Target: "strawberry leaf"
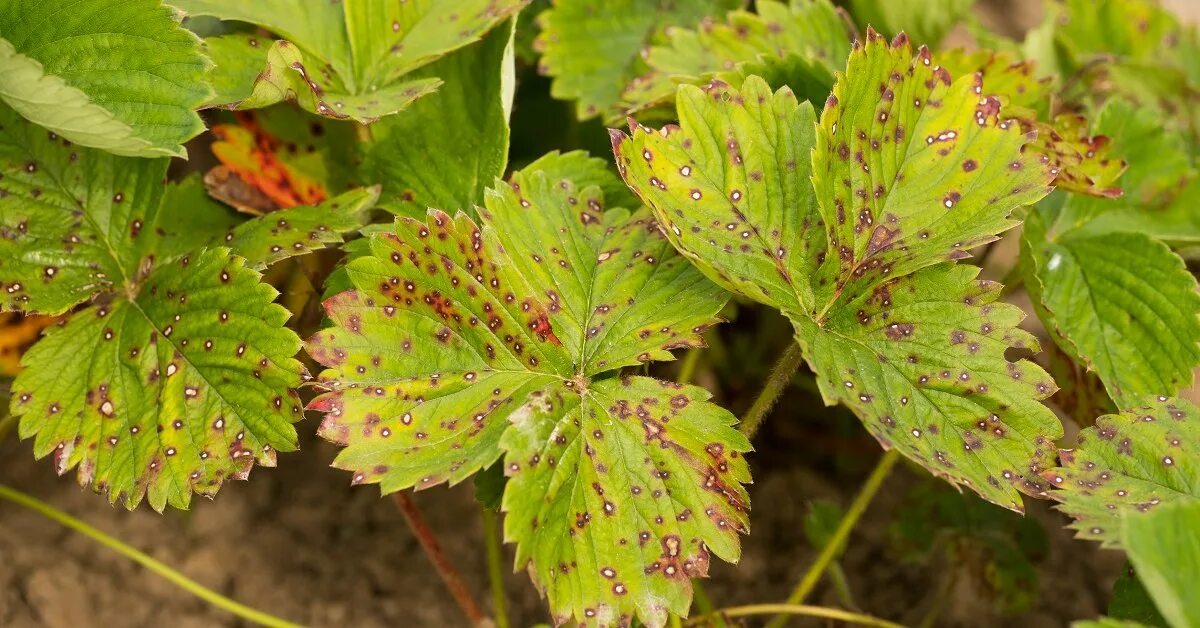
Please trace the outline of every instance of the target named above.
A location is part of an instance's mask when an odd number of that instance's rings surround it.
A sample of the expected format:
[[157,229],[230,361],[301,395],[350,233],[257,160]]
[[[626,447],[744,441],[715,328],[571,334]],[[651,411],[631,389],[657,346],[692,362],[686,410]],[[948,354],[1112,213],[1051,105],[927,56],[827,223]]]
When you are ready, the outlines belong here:
[[1061,503],[1059,508],[1076,520],[1070,525],[1080,537],[1099,541],[1106,546],[1121,546],[1121,520],[1142,517],[1165,503],[1200,502],[1200,460],[1196,459],[1200,448],[1200,410],[1186,400],[1161,396],[1146,398],[1118,414],[1099,417],[1093,426],[1081,431],[1076,448],[1060,452],[1061,467],[1048,470],[1043,474],[1057,490],[1050,492],[1050,496]]
[[638,127],[630,138],[614,131],[614,146],[626,181],[651,207],[673,243],[714,280],[750,298],[778,308],[790,318],[827,403],[845,402],[886,447],[894,447],[950,482],[968,484],[988,500],[1020,510],[1018,491],[1041,492],[1039,471],[1048,465],[1060,426],[1051,412],[1038,402],[1056,389],[1048,375],[1028,361],[1009,362],[1004,352],[1011,347],[1037,348],[1033,337],[1018,329],[1020,310],[995,302],[999,286],[975,279],[975,271],[952,262],[1014,224],[1009,213],[1046,195],[1049,173],[1021,149],[1027,140],[1017,127],[1001,118],[997,99],[984,96],[977,76],[952,81],[923,48],[915,57],[903,38],[889,45],[871,31],[866,44],[855,49],[814,131],[814,111],[785,89],[772,93],[764,82],[751,76],[738,90],[723,84],[680,88],[677,105],[682,125],[655,132]]
[[372,127],[374,142],[367,148],[362,177],[385,182],[383,205],[398,213],[420,218],[431,207],[473,212],[475,206],[482,203],[484,187],[504,173],[507,162],[509,139],[508,121],[515,80],[511,45],[514,24],[510,21],[496,28],[481,41],[453,53],[415,72],[416,77],[438,76],[445,82],[436,94],[420,100],[411,107],[410,115],[391,117]]
[[700,29],[672,28],[667,31],[665,44],[650,47],[645,60],[652,71],[636,79],[623,92],[621,109],[635,111],[672,100],[678,83],[700,84],[714,77],[736,84],[750,74],[771,74],[777,80],[767,82],[775,85],[790,84],[795,92],[800,84],[812,84],[807,90],[817,100],[824,98],[832,87],[834,70],[841,66],[850,48],[845,26],[836,9],[826,0],[806,0],[789,5],[769,0],[756,4],[757,15],[740,10],[729,13],[724,22],[702,24]]
[[[347,2],[313,6],[301,0],[264,0],[247,4],[237,0],[172,0],[190,15],[206,15],[256,24],[284,38],[276,41],[238,36],[220,38],[207,44],[217,64],[210,76],[218,88],[218,97],[209,104],[236,109],[257,108],[292,99],[309,112],[336,119],[348,119],[367,124],[405,109],[413,101],[435,91],[442,81],[435,77],[405,79],[407,74],[475,41],[495,25],[516,13],[528,0],[470,0],[452,3],[435,0],[415,0],[403,3]],[[254,79],[248,88],[245,79]]]
[[300,401],[291,388],[301,383],[302,366],[292,357],[300,347],[295,334],[283,326],[288,311],[272,302],[277,293],[226,250],[214,249],[158,267],[139,286],[140,292],[131,299],[119,298],[78,311],[61,328],[54,328],[26,354],[24,369],[13,384],[12,412],[22,415],[20,437],[34,437],[34,454],[39,458],[52,453],[60,475],[79,465],[78,481],[131,509],[145,499],[159,512],[167,505],[186,509],[193,492],[212,497],[226,478],[245,479],[254,463],[274,467],[275,451],[296,449],[296,435],[291,423],[302,418]]
[[[70,144],[0,106],[0,171],[5,192],[0,195],[0,288],[6,308],[57,313],[88,303],[29,350],[25,367],[14,383],[11,410],[20,417],[20,435],[33,438],[36,457],[54,454],[60,474],[78,466],[78,480],[131,509],[145,499],[156,509],[188,506],[192,492],[212,496],[227,477],[245,477],[253,463],[273,464],[275,451],[295,449],[294,422],[303,416],[294,388],[305,371],[294,358],[300,339],[284,326],[288,311],[272,302],[277,294],[248,263],[261,267],[285,254],[271,251],[277,245],[294,255],[296,241],[306,250],[336,239],[335,229],[356,228],[358,221],[348,219],[375,199],[373,190],[352,192],[319,208],[299,208],[244,222],[225,235],[230,212],[204,198],[195,179],[164,187],[167,160],[124,158]],[[213,238],[251,256],[252,263],[224,248],[202,248]]]
[[1123,406],[1139,395],[1176,392],[1192,384],[1192,371],[1200,362],[1200,294],[1196,293],[1196,281],[1180,259],[1166,245],[1140,233],[1114,232],[1091,235],[1074,230],[1059,233],[1048,232],[1042,212],[1034,212],[1027,220],[1022,249],[1030,294],[1043,309],[1042,316],[1060,346],[1096,372],[1114,401]]
[[133,0],[116,4],[94,0],[68,3],[16,0],[7,3],[0,19],[0,99],[23,116],[73,142],[127,156],[186,156],[182,144],[205,129],[195,110],[210,94],[203,79],[207,66],[195,36],[181,28],[172,10],[157,0]]
[[1172,626],[1180,628],[1200,624],[1200,606],[1195,597],[1195,584],[1200,578],[1200,544],[1195,531],[1200,528],[1200,500],[1170,502],[1146,515],[1128,515],[1124,518],[1121,537],[1125,548],[1140,580],[1162,614]]
[[221,242],[237,251],[253,267],[260,270],[283,259],[308,253],[342,241],[341,234],[358,229],[366,219],[365,214],[375,203],[379,195],[379,187],[351,191],[315,206],[302,206],[281,210],[243,222],[225,234]]
[[534,44],[542,53],[539,68],[542,73],[554,77],[550,92],[557,98],[576,101],[576,113],[581,120],[612,112],[626,85],[645,70],[637,59],[644,46],[661,39],[663,31],[673,26],[693,27],[704,17],[721,14],[742,4],[741,0],[577,0],[557,3],[537,17],[542,30]]
[[617,368],[670,357],[671,349],[701,345],[700,333],[713,322],[728,296],[674,252],[648,211],[605,210],[602,187],[577,185],[567,164],[580,165],[580,179],[591,182],[598,176],[590,160],[554,154],[538,161],[548,170],[527,168],[487,192],[479,226],[463,212],[453,218],[433,209],[425,222],[401,216],[391,231],[370,235],[370,252],[350,261],[345,270],[354,289],[330,298],[325,305],[333,326],[308,340],[307,352],[328,368],[318,378],[330,391],[314,399],[311,408],[327,413],[320,434],[344,447],[334,465],[352,471],[354,483],[379,483],[384,492],[458,482],[502,459],[509,480],[504,497],[507,539],[517,542],[518,566],[528,566],[558,620],[630,622],[635,616],[652,627],[664,625],[667,613],[685,614],[690,598],[690,576],[704,575],[710,550],[728,561],[738,557],[737,533],[746,531],[746,439],[732,428],[733,416],[707,401],[707,393],[642,378],[612,379],[601,376]]

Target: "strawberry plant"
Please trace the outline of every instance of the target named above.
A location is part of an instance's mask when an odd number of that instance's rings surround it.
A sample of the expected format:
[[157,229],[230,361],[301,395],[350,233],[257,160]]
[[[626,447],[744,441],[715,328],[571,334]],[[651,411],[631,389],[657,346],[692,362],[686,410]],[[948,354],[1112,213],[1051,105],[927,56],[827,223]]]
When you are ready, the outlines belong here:
[[[0,393],[7,406],[0,437],[15,431],[27,453],[121,508],[190,509],[258,466],[287,465],[289,453],[323,439],[338,448],[328,463],[391,497],[469,622],[509,626],[502,560],[525,572],[554,625],[724,625],[768,614],[776,627],[795,614],[876,626],[937,622],[953,592],[980,583],[995,615],[1014,617],[1034,607],[1056,526],[1128,556],[1129,574],[1078,625],[1197,625],[1200,614],[1194,583],[1200,575],[1200,412],[1190,400],[1200,356],[1200,305],[1195,270],[1200,34],[1153,0],[1053,0],[1021,40],[997,31],[970,0],[437,1],[11,0],[0,16]],[[734,570],[752,529],[753,510],[807,509],[773,553],[816,552],[783,600],[718,608],[702,584],[712,569]],[[924,599],[896,612],[873,608],[870,588],[851,567],[864,514],[898,467],[917,483],[885,526],[903,565],[940,565]],[[28,494],[0,484],[0,497],[84,532],[224,610],[261,624],[294,625],[230,599]],[[409,493],[473,480],[486,538],[438,538]],[[822,468],[847,500],[801,494],[764,500],[751,484],[790,463]],[[485,609],[440,546],[449,543],[486,546],[492,601]],[[857,491],[835,446],[846,439],[873,468]],[[828,588],[830,607],[805,603]]]

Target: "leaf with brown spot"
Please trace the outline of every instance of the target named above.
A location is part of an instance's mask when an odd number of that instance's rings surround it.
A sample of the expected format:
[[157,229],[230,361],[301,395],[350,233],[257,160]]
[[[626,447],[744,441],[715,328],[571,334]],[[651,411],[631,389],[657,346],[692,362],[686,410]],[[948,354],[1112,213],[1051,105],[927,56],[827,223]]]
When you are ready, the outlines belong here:
[[790,318],[827,403],[846,403],[885,447],[894,447],[951,483],[966,484],[994,503],[1021,510],[1019,491],[1036,494],[1044,488],[1038,473],[1049,465],[1061,426],[1051,411],[1039,402],[1057,389],[1050,377],[1033,363],[1004,357],[1010,347],[1038,348],[1035,338],[1017,328],[1022,316],[1019,309],[996,302],[1000,286],[975,279],[976,269],[952,262],[1015,224],[1011,212],[1046,195],[1050,175],[1031,157],[1023,155],[1024,134],[1004,118],[995,99],[982,98],[972,75],[953,80],[923,49],[914,56],[904,38],[889,45],[872,31],[866,44],[856,47],[816,126],[812,108],[785,89],[772,93],[765,83],[751,76],[739,89],[717,82],[703,90],[683,86],[677,99],[681,123],[655,132],[639,126],[630,137],[613,131],[613,144],[626,181],[651,207],[673,243],[714,280],[750,298],[778,308]]
[[1099,541],[1106,547],[1120,547],[1122,518],[1139,518],[1167,503],[1200,502],[1200,410],[1186,400],[1160,396],[1147,397],[1116,414],[1099,417],[1094,426],[1081,431],[1076,447],[1060,451],[1061,467],[1048,470],[1043,475],[1056,489],[1049,495],[1062,504],[1058,507],[1075,520],[1069,527],[1076,529],[1079,537]]
[[[648,210],[605,209],[603,164],[576,154],[552,154],[487,191],[480,226],[463,212],[454,217],[433,209],[425,222],[401,216],[391,230],[370,233],[368,248],[345,266],[352,289],[325,302],[333,326],[316,334],[307,344],[308,353],[327,368],[318,379],[328,390],[309,406],[325,414],[321,435],[344,447],[334,465],[352,471],[354,483],[379,483],[384,492],[459,482],[501,459],[510,480],[505,489],[506,537],[518,545],[518,559],[548,596],[555,618],[605,625],[638,618],[652,627],[664,625],[668,613],[685,614],[690,600],[690,577],[705,574],[709,551],[731,561],[738,556],[738,532],[745,532],[746,439],[732,428],[733,416],[707,401],[708,393],[642,378],[619,380],[602,376],[624,366],[670,358],[673,349],[701,345],[700,333],[714,322],[728,295],[675,253]],[[650,570],[668,537],[680,540],[675,554]],[[635,534],[643,529],[654,536],[640,543]]]
[[78,482],[132,510],[145,498],[155,510],[188,507],[193,492],[212,497],[227,479],[245,478],[255,463],[274,467],[276,452],[296,449],[296,435],[292,423],[302,418],[300,400],[291,389],[300,384],[303,368],[293,357],[299,348],[299,338],[284,326],[288,311],[272,302],[277,293],[226,249],[213,249],[157,268],[143,282],[135,299],[118,298],[75,312],[63,327],[54,327],[26,353],[26,366],[13,383],[11,412],[21,416],[19,435],[33,440],[34,455],[39,458],[53,454],[56,469],[61,475],[78,466]]

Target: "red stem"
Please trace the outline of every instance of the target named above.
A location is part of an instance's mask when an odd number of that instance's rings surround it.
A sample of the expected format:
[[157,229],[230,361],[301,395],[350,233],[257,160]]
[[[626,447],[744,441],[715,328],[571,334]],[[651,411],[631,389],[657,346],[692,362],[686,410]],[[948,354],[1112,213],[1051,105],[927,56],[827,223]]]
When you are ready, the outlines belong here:
[[391,495],[430,561],[464,613],[474,626],[479,626],[488,621],[488,617],[476,603],[459,574],[442,550],[433,532],[408,493],[404,492],[396,492]]

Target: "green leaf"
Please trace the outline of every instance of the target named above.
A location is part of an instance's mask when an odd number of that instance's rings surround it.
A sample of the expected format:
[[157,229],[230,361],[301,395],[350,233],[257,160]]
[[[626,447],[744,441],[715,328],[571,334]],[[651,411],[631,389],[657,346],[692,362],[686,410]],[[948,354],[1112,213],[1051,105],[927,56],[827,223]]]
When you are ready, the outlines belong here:
[[628,623],[635,616],[652,627],[664,625],[667,613],[687,613],[691,576],[704,575],[710,551],[729,561],[738,558],[738,533],[746,531],[746,439],[731,427],[734,417],[707,401],[707,392],[643,378],[604,378],[603,373],[670,356],[672,349],[694,346],[729,297],[673,251],[648,211],[604,210],[604,195],[597,185],[579,186],[566,168],[579,163],[581,179],[590,182],[598,175],[590,161],[570,155],[541,159],[551,170],[525,169],[487,192],[480,226],[466,215],[431,211],[427,222],[400,217],[391,231],[370,235],[370,252],[349,262],[346,271],[355,289],[330,298],[325,305],[333,326],[308,340],[307,352],[328,368],[318,378],[329,389],[309,406],[327,414],[319,433],[344,447],[334,465],[352,471],[354,483],[379,483],[384,492],[460,481],[502,459],[509,481],[505,490],[506,538],[517,543],[518,567],[528,566],[557,619]]
[[296,435],[291,423],[302,418],[300,399],[290,389],[300,383],[303,367],[291,357],[299,350],[299,338],[283,326],[288,311],[272,302],[277,293],[227,250],[215,249],[159,267],[144,280],[136,297],[91,306],[73,315],[64,327],[51,329],[25,356],[26,367],[15,380],[12,411],[21,415],[20,437],[34,437],[34,455],[40,458],[52,453],[60,475],[79,465],[79,482],[132,509],[145,497],[154,509],[188,507],[192,492],[212,497],[226,478],[245,478],[254,463],[274,467],[275,451],[296,449]]
[[[252,50],[247,50],[249,39],[231,36],[208,42],[217,64],[210,78],[218,85],[218,99],[210,104],[237,109],[257,108],[293,98],[305,110],[327,117],[352,120],[367,124],[405,109],[410,103],[434,91],[442,82],[435,76],[406,81],[407,74],[475,41],[495,25],[515,14],[529,0],[466,0],[458,2],[420,0],[398,3],[381,3],[370,0],[351,0],[314,6],[302,0],[265,0],[249,3],[238,0],[172,0],[190,15],[206,15],[256,24],[284,38],[273,42],[256,39]],[[258,70],[251,74],[252,63],[258,63]],[[245,79],[254,79],[248,89]]]
[[1071,623],[1071,628],[1147,628],[1147,624],[1143,624],[1136,621],[1105,617],[1101,617],[1093,620],[1080,620]]
[[1200,499],[1200,461],[1196,458],[1200,447],[1200,410],[1186,400],[1161,396],[1154,398],[1146,397],[1139,406],[1129,408],[1118,414],[1099,417],[1094,426],[1081,431],[1076,448],[1060,452],[1061,467],[1046,471],[1044,475],[1057,489],[1049,494],[1062,504],[1058,507],[1075,520],[1069,527],[1078,530],[1078,537],[1099,541],[1106,547],[1123,545],[1122,518],[1142,517],[1171,502],[1195,502]]
[[1038,401],[1055,392],[1053,380],[1033,363],[1006,359],[1009,347],[1037,348],[1035,338],[1018,329],[1020,309],[996,302],[999,285],[975,279],[977,270],[951,263],[1014,224],[1009,213],[1046,195],[1049,173],[1021,150],[1026,138],[1015,125],[1000,119],[996,98],[984,97],[974,76],[952,82],[923,48],[915,57],[903,37],[890,46],[872,31],[866,45],[855,49],[814,131],[812,108],[782,89],[772,94],[764,82],[751,76],[739,90],[717,83],[704,90],[683,86],[677,99],[681,127],[667,126],[659,134],[640,127],[628,138],[614,131],[614,147],[627,182],[652,208],[674,244],[714,280],[750,298],[778,308],[790,318],[827,403],[845,402],[885,447],[895,447],[939,476],[970,486],[990,501],[1020,510],[1018,491],[1041,492],[1039,473],[1052,459],[1051,441],[1062,433],[1056,417]]
[[811,96],[810,100],[819,101],[827,95],[834,82],[833,71],[841,66],[850,49],[849,37],[842,19],[828,0],[800,0],[789,4],[767,0],[757,4],[757,15],[740,10],[729,13],[724,22],[703,24],[699,29],[672,28],[668,30],[665,44],[650,47],[645,60],[651,71],[632,82],[622,95],[621,110],[638,110],[673,99],[677,83],[701,84],[715,77],[738,85],[748,75],[769,73],[768,83],[774,86],[789,84],[799,93],[801,84],[808,87],[803,93]]
[[158,0],[133,0],[116,4],[95,0],[65,3],[11,0],[0,15],[0,99],[28,119],[76,143],[127,156],[186,156],[182,144],[205,129],[195,110],[210,95],[204,80],[207,64],[194,35],[179,26],[177,17]]
[[1200,362],[1200,294],[1196,294],[1196,282],[1181,260],[1167,246],[1141,233],[1113,232],[1094,235],[1072,231],[1060,234],[1047,232],[1046,219],[1039,210],[1028,217],[1022,243],[1026,282],[1048,328],[1062,348],[1097,373],[1113,400],[1123,407],[1140,395],[1176,392],[1192,384],[1192,371]]
[[544,155],[526,166],[524,171],[543,171],[548,179],[570,179],[578,188],[599,187],[605,201],[611,207],[636,208],[641,206],[641,202],[624,183],[616,172],[611,161],[591,156],[585,151],[577,150],[564,153],[553,151]]
[[644,46],[660,39],[664,31],[672,26],[692,27],[705,17],[722,14],[743,4],[740,0],[574,0],[569,2],[560,2],[538,16],[541,31],[535,44],[542,53],[539,70],[554,78],[550,91],[555,98],[576,101],[577,117],[585,119],[612,112],[623,90],[630,81],[645,71],[638,58]]
[[1145,587],[1135,574],[1132,566],[1128,565],[1124,571],[1113,586],[1113,592],[1106,610],[1107,614],[1113,618],[1133,621],[1152,626],[1166,626],[1166,622],[1150,597]]
[[[253,463],[273,464],[275,451],[295,449],[296,437],[291,424],[302,416],[295,388],[306,371],[293,357],[301,342],[284,324],[289,313],[273,301],[277,294],[246,261],[226,248],[203,248],[213,238],[225,244],[225,229],[238,219],[205,198],[196,178],[164,187],[167,159],[125,158],[65,142],[0,105],[0,166],[4,187],[0,199],[0,278],[4,309],[59,313],[88,302],[33,346],[15,383],[11,411],[21,416],[20,434],[34,439],[35,456],[54,454],[60,474],[78,466],[78,480],[131,509],[146,498],[154,509],[188,506],[192,492],[212,496],[227,477],[245,477]],[[228,232],[228,240],[261,266],[280,257],[271,247],[285,245],[290,256],[298,239],[305,250],[336,239],[334,231],[358,226],[350,217],[374,200],[374,190],[355,191],[318,208],[298,208],[247,221]]]
[[1200,625],[1200,601],[1196,597],[1196,584],[1200,579],[1200,541],[1196,533],[1200,526],[1200,500],[1168,502],[1147,515],[1128,514],[1124,517],[1121,535],[1122,543],[1146,588],[1169,624],[1176,628]]
[[1065,0],[1065,10],[1056,24],[1055,43],[1077,67],[1097,55],[1114,55],[1136,60],[1154,60],[1168,39],[1178,35],[1179,25],[1174,15],[1154,0],[1116,0],[1097,4],[1089,0]]
[[849,9],[857,24],[863,28],[870,26],[892,36],[904,32],[917,43],[935,46],[940,43],[948,31],[970,14],[975,0],[910,0],[902,2],[887,0],[850,0]]
[[511,21],[495,29],[480,42],[462,49],[417,71],[414,77],[438,76],[445,82],[437,93],[411,106],[409,115],[390,117],[372,127],[373,141],[367,149],[362,176],[367,179],[385,182],[383,204],[398,213],[418,217],[431,207],[452,211],[462,210],[473,212],[475,206],[482,203],[484,188],[505,172],[509,140],[508,120],[514,86],[512,43],[513,25]]

